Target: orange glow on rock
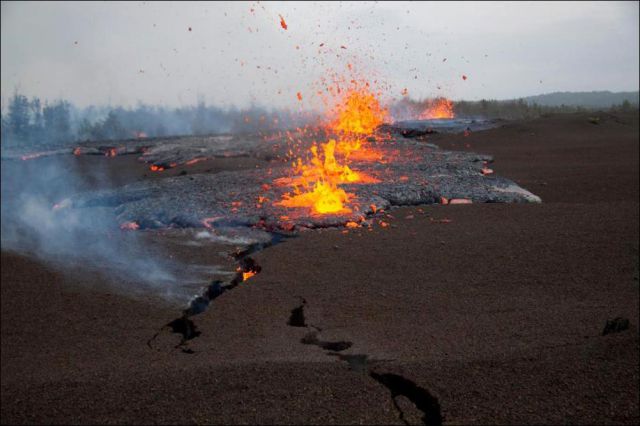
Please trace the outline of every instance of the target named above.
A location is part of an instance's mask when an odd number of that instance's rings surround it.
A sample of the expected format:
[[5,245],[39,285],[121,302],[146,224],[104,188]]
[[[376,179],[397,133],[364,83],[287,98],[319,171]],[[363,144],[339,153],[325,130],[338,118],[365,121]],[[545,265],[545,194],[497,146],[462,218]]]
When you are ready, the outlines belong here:
[[472,204],[472,200],[468,199],[453,199],[449,200],[449,202],[450,205],[461,204]]

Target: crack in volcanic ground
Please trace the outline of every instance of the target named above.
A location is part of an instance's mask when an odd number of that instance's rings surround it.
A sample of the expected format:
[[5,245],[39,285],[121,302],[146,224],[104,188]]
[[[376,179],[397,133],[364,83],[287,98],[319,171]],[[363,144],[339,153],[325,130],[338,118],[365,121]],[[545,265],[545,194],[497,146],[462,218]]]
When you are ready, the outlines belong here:
[[[173,228],[206,228],[217,237],[225,239],[217,233],[228,229],[245,230],[247,234],[266,234],[272,239],[267,243],[245,244],[245,249],[233,255],[238,263],[238,270],[230,281],[213,280],[199,296],[193,298],[181,316],[166,324],[147,344],[151,347],[163,329],[183,336],[176,347],[189,354],[187,343],[201,334],[191,318],[205,311],[214,300],[261,270],[249,254],[276,243],[285,236],[294,235],[305,229],[344,226],[371,226],[373,217],[378,213],[397,206],[463,202],[540,202],[539,198],[508,179],[496,176],[486,166],[494,160],[489,155],[441,150],[437,146],[402,136],[431,132],[435,123],[406,122],[391,126],[383,126],[357,143],[366,144],[365,157],[351,153],[349,164],[357,174],[368,178],[360,182],[343,181],[339,187],[348,193],[348,207],[331,214],[318,214],[314,209],[289,207],[283,203],[298,178],[287,163],[280,161],[265,161],[262,168],[144,180],[116,188],[77,194],[58,204],[55,214],[63,214],[68,208],[92,214],[93,209],[112,209],[121,228],[131,230]],[[141,154],[140,159],[159,171],[177,164],[188,164],[208,157],[245,155],[248,151],[257,158],[272,158],[277,137],[270,140],[254,135],[222,135],[196,138],[119,141],[110,147],[97,143],[84,144],[73,151],[73,155],[115,155]],[[351,347],[351,342],[327,342],[319,339],[320,328],[305,335],[301,343],[317,346],[324,350],[337,353]],[[303,318],[304,301],[290,321],[292,326],[308,327]],[[311,134],[300,133],[297,137],[303,144],[310,144],[327,133],[318,132]],[[337,143],[331,139],[325,146]]]
[[[323,211],[294,203],[284,203],[302,194],[296,184],[308,178],[304,173],[312,168],[299,160],[293,170],[284,162],[271,159],[285,156],[276,153],[277,138],[269,140],[255,135],[228,135],[204,137],[123,141],[107,146],[97,143],[88,143],[73,149],[73,155],[102,155],[108,157],[137,154],[155,173],[180,165],[189,165],[209,158],[251,156],[262,161],[262,166],[251,169],[179,176],[144,180],[116,188],[77,194],[54,206],[55,214],[63,214],[69,208],[91,215],[94,209],[112,209],[121,228],[127,230],[179,228],[206,228],[210,238],[227,243],[241,241],[241,248],[231,255],[238,265],[230,281],[212,280],[187,306],[178,317],[168,322],[146,342],[150,349],[159,349],[165,346],[158,337],[179,335],[179,343],[171,336],[171,347],[187,354],[194,354],[188,343],[202,334],[192,318],[207,310],[215,300],[260,272],[261,268],[250,255],[307,229],[345,226],[350,227],[372,226],[372,219],[380,212],[399,206],[496,202],[541,202],[540,198],[508,179],[497,176],[487,166],[494,161],[489,155],[441,150],[435,145],[411,139],[440,131],[433,128],[435,122],[407,122],[381,128],[357,141],[366,145],[366,152],[346,153],[344,165],[338,164],[332,154],[337,142],[332,139],[322,145],[325,153],[323,162],[318,156],[317,134],[296,135],[299,141],[309,145],[314,156],[309,164],[324,167],[316,185],[328,177],[327,172],[338,170],[364,179],[342,179],[331,188],[344,194],[345,208]],[[378,371],[372,366],[388,360],[372,360],[369,354],[344,354],[355,344],[345,340],[330,341],[321,339],[322,328],[309,323],[304,315],[308,300],[301,297],[300,305],[291,310],[287,326],[306,329],[299,343],[318,347],[327,355],[346,363],[350,370],[367,376],[388,390],[399,420],[405,424],[418,419],[407,401],[421,413],[420,422],[440,426],[443,420],[438,399],[414,381],[395,373]],[[616,319],[605,330],[604,334],[625,329],[625,323]],[[473,123],[463,123],[469,132]],[[60,155],[58,151],[42,155]]]
[[[319,214],[315,210],[285,203],[297,182],[306,176],[295,174],[303,169],[301,159],[293,170],[285,162],[271,160],[282,156],[282,145],[277,155],[278,138],[268,139],[255,135],[228,135],[170,139],[121,141],[109,146],[91,142],[73,149],[73,155],[102,155],[107,157],[135,154],[154,171],[160,172],[180,164],[188,165],[208,158],[250,156],[263,160],[262,167],[209,174],[181,175],[159,179],[148,179],[116,188],[77,194],[58,204],[55,214],[63,214],[66,209],[82,210],[91,216],[93,209],[112,209],[121,228],[131,230],[173,228],[206,228],[219,239],[227,238],[217,233],[225,229],[246,230],[247,234],[270,235],[270,241],[244,244],[244,248],[233,254],[238,268],[229,281],[212,280],[179,316],[163,326],[146,344],[152,349],[158,345],[158,337],[163,333],[178,334],[181,340],[173,347],[184,353],[195,353],[187,344],[202,334],[192,318],[206,311],[212,302],[262,270],[250,255],[306,229],[345,226],[351,227],[370,226],[377,213],[397,206],[497,202],[540,202],[540,198],[508,179],[497,176],[487,166],[494,161],[489,155],[441,150],[436,146],[413,138],[436,132],[433,121],[426,123],[417,121],[381,127],[373,133],[358,139],[358,143],[366,144],[366,152],[347,153],[348,167],[328,162],[327,148],[331,149],[331,159],[337,142],[324,134],[324,166],[341,166],[345,171],[367,179],[341,180],[339,190],[344,192],[348,208],[332,210],[333,214]],[[320,338],[323,329],[307,323],[304,312],[307,301],[302,298],[300,305],[291,311],[288,326],[308,329],[299,343],[315,346],[346,363],[350,369],[367,375],[390,391],[393,404],[402,422],[409,424],[397,399],[405,397],[423,414],[422,421],[427,424],[442,424],[438,400],[413,381],[396,374],[371,371],[368,354],[342,354],[354,344],[350,341],[325,341]],[[316,140],[321,140],[320,133],[301,133],[294,137],[303,144],[314,145],[311,150],[319,164]],[[466,132],[474,124],[465,122]]]
[[[347,364],[350,370],[367,375],[388,389],[391,395],[391,400],[400,421],[406,425],[410,424],[398,401],[398,397],[404,397],[412,403],[422,414],[421,421],[426,425],[441,426],[443,419],[438,399],[427,390],[406,377],[392,373],[379,373],[369,369],[370,357],[366,354],[345,354],[339,353],[352,347],[353,343],[348,341],[338,341],[332,342],[319,340],[318,334],[322,332],[322,328],[306,323],[304,310],[307,305],[306,299],[301,298],[302,303],[293,309],[287,322],[288,326],[313,329],[302,338],[300,342],[306,345],[315,345],[325,351],[326,355],[336,357]],[[371,360],[377,362],[381,360]]]
[[189,302],[189,306],[182,312],[181,316],[171,321],[165,325],[153,336],[148,340],[147,345],[153,349],[155,341],[162,332],[167,331],[181,335],[181,340],[174,348],[179,349],[184,353],[191,354],[195,353],[191,348],[187,347],[189,341],[201,335],[201,332],[190,318],[206,311],[213,301],[223,294],[232,290],[253,276],[261,272],[262,268],[250,255],[265,248],[281,242],[284,237],[279,234],[272,234],[272,240],[266,243],[255,243],[235,252],[231,255],[238,261],[238,266],[233,278],[226,283],[220,280],[213,280],[203,291],[201,295],[195,297]]

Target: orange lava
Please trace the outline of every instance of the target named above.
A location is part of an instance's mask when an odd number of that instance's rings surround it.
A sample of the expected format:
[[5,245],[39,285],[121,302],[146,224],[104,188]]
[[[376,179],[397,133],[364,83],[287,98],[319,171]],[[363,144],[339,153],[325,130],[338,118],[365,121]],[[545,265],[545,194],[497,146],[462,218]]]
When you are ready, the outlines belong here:
[[378,180],[361,172],[353,171],[348,165],[339,163],[335,158],[336,141],[332,139],[330,141],[322,145],[322,154],[319,154],[317,144],[311,147],[312,158],[308,163],[304,164],[300,158],[294,164],[294,170],[297,176],[292,179],[280,179],[275,183],[292,185],[296,188],[293,194],[286,194],[283,200],[275,204],[287,207],[304,207],[311,208],[313,212],[318,214],[339,213],[348,213],[352,210],[345,206],[353,196],[337,186],[342,183],[374,183]]
[[256,275],[256,272],[250,271],[246,271],[248,272],[242,272],[243,280],[244,281],[248,280],[250,278]]
[[419,118],[422,119],[448,119],[455,118],[453,107],[453,102],[445,98],[438,98],[429,102],[427,107],[421,114]]
[[286,30],[288,29],[286,22],[282,16],[283,15],[279,15],[280,19],[280,24],[283,29]]
[[466,199],[451,199],[448,204],[452,205],[461,204],[472,204],[472,200]]
[[330,128],[336,132],[341,132],[353,135],[368,135],[373,133],[377,127],[383,123],[388,114],[387,110],[383,108],[374,93],[369,90],[368,85],[362,88],[356,86],[348,90],[342,100],[335,109],[336,119],[330,124]]
[[329,180],[338,183],[376,183],[378,180],[361,172],[357,172],[351,169],[348,165],[339,163],[336,159],[335,154],[337,143],[333,138],[326,143],[321,145],[322,150],[322,154],[318,154],[318,147],[315,145],[311,147],[312,158],[308,164],[304,164],[300,158],[294,164],[294,168],[299,177],[293,179],[290,183],[299,184],[303,185],[314,182],[320,179]]
[[[348,193],[338,185],[348,183],[375,183],[377,179],[349,167],[349,161],[354,158],[380,161],[382,156],[369,148],[367,140],[384,121],[388,114],[379,101],[377,96],[370,88],[369,83],[360,84],[352,79],[349,89],[345,90],[340,87],[341,83],[336,82],[335,89],[331,87],[326,90],[338,99],[330,110],[326,129],[329,134],[333,134],[338,137],[320,145],[321,151],[315,143],[311,148],[311,159],[305,163],[300,157],[293,164],[295,177],[278,179],[275,184],[293,186],[295,191],[284,195],[282,200],[275,205],[294,208],[308,208],[315,214],[330,214],[349,213],[353,210],[347,204],[354,199],[354,194]],[[302,98],[298,91],[298,99]]]
[[164,171],[165,169],[164,167],[153,164],[153,165],[150,166],[150,170],[155,172],[156,171]]
[[321,214],[326,214],[349,213],[352,211],[349,207],[345,206],[353,196],[353,194],[346,193],[343,189],[338,187],[334,182],[317,180],[314,184],[311,190],[304,192],[298,192],[293,195],[285,194],[283,200],[276,204],[286,207],[302,207],[311,208],[314,213]]

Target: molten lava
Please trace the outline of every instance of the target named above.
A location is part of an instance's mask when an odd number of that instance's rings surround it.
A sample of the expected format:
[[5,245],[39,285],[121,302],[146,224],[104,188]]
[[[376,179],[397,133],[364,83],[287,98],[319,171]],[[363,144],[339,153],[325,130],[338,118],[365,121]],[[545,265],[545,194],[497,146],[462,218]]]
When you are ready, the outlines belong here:
[[337,186],[334,182],[318,180],[315,183],[312,190],[305,192],[296,191],[295,195],[286,194],[283,200],[276,204],[288,207],[304,207],[311,208],[314,213],[320,214],[343,213],[350,213],[351,209],[345,206],[353,196]]
[[453,102],[445,98],[438,98],[429,102],[427,108],[420,114],[420,119],[450,119],[455,118],[453,107]]
[[366,87],[362,89],[355,87],[347,92],[343,100],[336,108],[335,112],[337,117],[330,125],[331,129],[337,132],[342,132],[347,134],[368,135],[374,132],[377,127],[383,123],[387,115],[387,111],[381,106],[376,96]]
[[[348,166],[349,158],[355,158],[357,152],[365,155],[357,155],[358,159],[380,160],[381,155],[372,155],[366,139],[384,122],[387,112],[381,105],[377,97],[370,89],[368,83],[360,85],[352,79],[352,87],[343,93],[338,86],[337,93],[342,95],[335,108],[331,109],[331,118],[327,126],[327,132],[338,135],[338,140],[332,139],[321,145],[322,152],[320,153],[316,144],[311,147],[311,160],[305,163],[300,158],[292,165],[297,176],[292,179],[279,179],[276,184],[288,184],[294,186],[293,194],[285,194],[282,201],[275,204],[287,207],[303,207],[311,209],[314,214],[350,213],[352,209],[346,205],[355,197],[337,185],[345,183],[373,183],[379,180],[352,169]],[[340,162],[336,157],[336,153],[341,154]]]
[[285,20],[282,16],[283,15],[279,15],[280,20],[280,24],[283,29],[286,30],[288,29],[288,26]]
[[331,113],[335,118],[327,124],[328,130],[339,135],[339,141],[336,150],[348,158],[364,161],[380,161],[382,157],[381,153],[371,147],[366,139],[373,134],[377,128],[384,122],[388,115],[388,111],[382,107],[378,98],[370,89],[368,83],[360,84],[353,80],[351,80],[352,87],[344,93]]
[[[320,214],[335,213],[346,213],[352,211],[344,206],[353,195],[348,194],[342,189],[338,187],[338,183],[346,183],[372,179],[353,171],[346,165],[340,165],[335,158],[334,153],[336,141],[331,140],[322,145],[323,154],[319,155],[317,145],[311,147],[312,157],[309,163],[305,164],[299,158],[294,164],[294,170],[299,176],[289,181],[280,181],[276,183],[292,183],[295,187],[294,194],[286,194],[281,202],[275,204],[287,207],[304,207],[311,208],[313,212]],[[303,187],[305,191],[301,191],[299,186]]]
[[242,272],[243,280],[244,281],[245,281],[254,276],[255,274],[256,276],[256,272],[252,271],[248,271],[246,272]]
[[337,144],[336,140],[332,139],[326,143],[321,145],[322,150],[322,154],[319,154],[317,145],[313,145],[311,148],[312,157],[306,165],[300,158],[294,162],[294,170],[298,176],[292,179],[279,179],[275,183],[284,184],[290,184],[307,186],[318,180],[326,180],[338,183],[373,183],[378,182],[378,180],[363,173],[354,171],[346,164],[342,165],[336,160],[335,153]]

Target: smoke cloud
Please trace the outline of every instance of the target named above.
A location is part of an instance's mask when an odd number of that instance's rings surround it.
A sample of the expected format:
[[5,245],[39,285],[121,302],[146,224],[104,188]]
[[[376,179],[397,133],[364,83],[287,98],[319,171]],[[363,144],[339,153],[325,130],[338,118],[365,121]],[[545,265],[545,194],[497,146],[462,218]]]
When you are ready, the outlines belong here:
[[125,290],[125,283],[137,283],[143,286],[135,288],[126,288],[127,292],[141,293],[152,289],[155,294],[170,299],[186,300],[187,296],[176,287],[176,275],[179,265],[170,261],[155,249],[150,250],[136,232],[120,231],[112,209],[69,209],[65,200],[72,194],[79,191],[112,185],[103,167],[98,165],[92,169],[91,175],[80,177],[69,155],[27,161],[2,160],[2,194],[1,239],[2,249],[30,255],[66,270],[71,270],[77,266],[98,272],[106,272],[113,282],[122,282],[121,290]]

